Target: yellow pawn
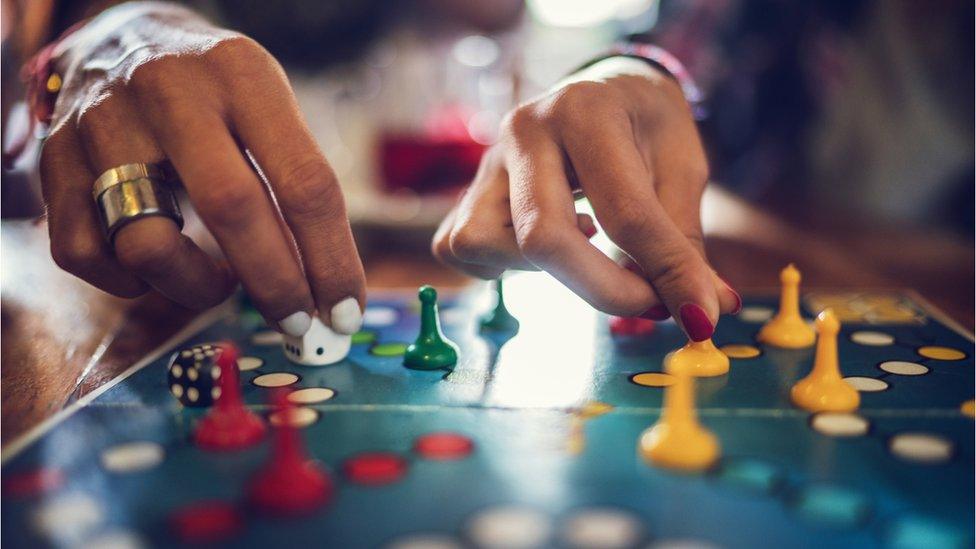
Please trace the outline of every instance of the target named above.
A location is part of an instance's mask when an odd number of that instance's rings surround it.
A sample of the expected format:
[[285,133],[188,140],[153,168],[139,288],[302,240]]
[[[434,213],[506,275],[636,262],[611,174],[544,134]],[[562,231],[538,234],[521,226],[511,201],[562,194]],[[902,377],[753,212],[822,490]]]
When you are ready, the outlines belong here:
[[675,374],[675,382],[665,389],[664,409],[657,423],[643,432],[638,441],[638,450],[643,459],[651,465],[688,472],[702,471],[708,468],[720,457],[721,449],[717,438],[697,421],[694,405],[694,378],[686,375]]
[[816,337],[814,330],[801,317],[799,307],[799,285],[801,278],[800,272],[790,263],[781,273],[780,278],[782,285],[779,312],[763,326],[758,335],[758,339],[764,343],[778,347],[795,349],[808,347],[814,344]]
[[710,338],[700,342],[689,341],[685,346],[671,354],[667,363],[667,372],[695,377],[712,377],[726,374],[730,368],[730,359],[714,345]]
[[848,412],[858,409],[861,397],[856,389],[843,380],[839,366],[837,347],[837,335],[841,326],[831,309],[826,309],[818,316],[816,324],[819,335],[813,369],[809,375],[795,384],[790,393],[795,405],[812,412]]

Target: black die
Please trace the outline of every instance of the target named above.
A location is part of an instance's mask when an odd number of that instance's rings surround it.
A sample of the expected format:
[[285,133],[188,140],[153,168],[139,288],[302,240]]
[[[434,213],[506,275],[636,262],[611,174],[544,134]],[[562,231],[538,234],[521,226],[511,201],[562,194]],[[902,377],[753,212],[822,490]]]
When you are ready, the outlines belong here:
[[173,355],[167,370],[167,381],[170,392],[185,406],[194,407],[208,407],[220,396],[220,389],[217,381],[220,375],[220,371],[217,360],[223,350],[216,344],[201,344],[180,351]]

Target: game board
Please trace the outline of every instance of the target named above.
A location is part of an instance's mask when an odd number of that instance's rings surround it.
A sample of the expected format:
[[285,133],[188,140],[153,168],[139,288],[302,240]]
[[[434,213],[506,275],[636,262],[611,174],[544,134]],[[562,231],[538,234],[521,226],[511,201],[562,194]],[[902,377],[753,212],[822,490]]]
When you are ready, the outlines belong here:
[[[971,547],[974,510],[973,342],[910,294],[805,292],[805,316],[812,316],[811,307],[833,306],[843,322],[839,348],[844,375],[862,391],[862,407],[854,414],[815,417],[790,405],[789,386],[809,371],[813,350],[788,351],[760,347],[753,337],[776,305],[776,297],[746,296],[742,313],[721,320],[713,340],[733,358],[730,374],[697,382],[699,420],[719,437],[724,451],[720,462],[705,474],[683,475],[647,466],[635,452],[638,435],[657,420],[668,375],[661,373],[663,356],[685,343],[674,322],[661,322],[651,335],[620,338],[607,332],[607,316],[597,313],[545,275],[525,274],[507,279],[507,302],[522,328],[512,339],[479,335],[476,317],[491,307],[486,286],[440,299],[443,331],[461,347],[460,360],[453,372],[406,370],[401,364],[402,344],[412,341],[418,329],[416,290],[373,296],[349,358],[331,367],[304,367],[287,362],[273,334],[232,303],[201,318],[177,341],[132,368],[112,384],[83,399],[4,451],[2,532],[4,545],[168,546],[180,543],[168,525],[173,512],[204,501],[221,501],[239,507],[244,525],[224,543],[235,546],[397,547],[528,546],[647,547],[679,541],[698,547]],[[240,345],[245,401],[266,414],[269,389],[258,384],[328,389],[309,393],[302,432],[310,453],[332,470],[338,490],[332,504],[305,518],[275,519],[246,508],[241,497],[246,480],[264,461],[268,443],[234,454],[205,453],[188,442],[192,427],[203,411],[182,408],[166,390],[166,365],[172,352],[187,344],[228,339]],[[473,451],[435,460],[414,445],[419,436],[446,431],[473,442]],[[363,457],[387,464],[383,476],[353,474]]]

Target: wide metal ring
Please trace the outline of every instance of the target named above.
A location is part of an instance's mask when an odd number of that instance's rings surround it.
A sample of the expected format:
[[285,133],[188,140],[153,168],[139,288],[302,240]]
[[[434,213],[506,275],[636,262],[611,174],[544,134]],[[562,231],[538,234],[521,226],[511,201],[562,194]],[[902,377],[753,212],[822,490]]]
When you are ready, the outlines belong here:
[[167,217],[175,222],[181,230],[183,226],[183,218],[174,192],[165,182],[148,177],[141,177],[116,183],[107,187],[96,197],[96,201],[107,239],[111,243],[119,229],[132,222],[144,217],[153,216]]
[[168,182],[176,177],[175,173],[170,164],[166,161],[155,164],[141,163],[125,164],[105,171],[95,181],[92,191],[95,201],[107,189],[117,184],[142,178]]

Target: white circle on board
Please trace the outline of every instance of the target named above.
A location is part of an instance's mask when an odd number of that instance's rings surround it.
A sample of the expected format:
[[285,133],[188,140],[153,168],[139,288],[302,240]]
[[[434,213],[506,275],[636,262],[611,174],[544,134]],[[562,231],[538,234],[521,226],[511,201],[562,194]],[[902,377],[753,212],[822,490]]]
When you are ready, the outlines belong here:
[[85,541],[83,546],[87,549],[140,549],[148,546],[140,536],[136,532],[124,530],[114,530],[99,535],[95,538]]
[[747,306],[742,308],[736,317],[745,322],[758,323],[768,321],[774,314],[774,310],[768,307],[756,306]]
[[666,539],[657,541],[649,545],[647,549],[718,549],[718,546],[708,541],[692,539]]
[[896,435],[889,440],[889,450],[899,458],[909,461],[928,464],[941,463],[949,460],[952,456],[953,446],[951,441],[939,435],[919,432],[907,432]]
[[318,419],[319,415],[317,411],[313,409],[305,407],[296,407],[287,412],[281,411],[272,412],[269,417],[269,422],[274,426],[281,426],[286,424],[286,412],[288,415],[288,424],[293,427],[298,428],[303,428],[312,424]]
[[481,511],[471,519],[467,526],[467,535],[478,547],[518,549],[545,546],[550,538],[552,529],[551,521],[547,515],[533,508],[515,505],[508,505],[494,507]]
[[850,437],[863,436],[868,432],[870,425],[869,421],[860,415],[849,413],[822,412],[814,415],[812,419],[811,426],[817,431],[828,436],[839,437]]
[[895,342],[895,338],[889,334],[883,332],[873,331],[856,331],[850,334],[850,340],[861,345],[872,346],[884,346],[893,344]]
[[569,546],[579,548],[607,549],[633,547],[642,535],[643,528],[641,523],[636,517],[629,513],[621,510],[610,508],[595,508],[577,512],[568,519],[563,527],[562,537]]
[[322,387],[313,387],[296,390],[292,392],[287,396],[288,400],[294,403],[305,404],[309,404],[323,402],[332,399],[336,394],[333,389]]
[[261,367],[264,363],[263,359],[257,357],[249,356],[241,356],[237,361],[239,371],[248,371],[257,369]]
[[860,376],[852,376],[846,377],[843,380],[860,392],[877,392],[882,391],[888,388],[889,384],[883,380],[875,378]]
[[158,443],[146,441],[139,441],[115,445],[103,451],[101,455],[101,463],[106,470],[118,473],[127,473],[143,471],[154,467],[162,462],[165,454],[164,448]]
[[363,315],[363,325],[370,327],[381,327],[390,326],[396,323],[399,315],[397,310],[390,307],[376,306],[374,307],[367,307]]
[[57,540],[64,541],[73,540],[78,543],[100,524],[104,519],[104,510],[99,502],[86,494],[78,493],[72,493],[44,501],[34,512],[32,518],[32,524],[35,530],[43,537],[49,540]]
[[914,376],[925,374],[929,372],[929,368],[926,366],[918,363],[905,361],[887,361],[880,364],[879,368],[886,372],[897,375]]
[[285,372],[277,372],[260,375],[252,381],[257,386],[270,388],[287,386],[296,383],[299,379],[297,375]]
[[462,545],[457,540],[450,536],[443,534],[429,533],[417,533],[400,537],[384,547],[388,549],[462,549]]
[[251,342],[256,345],[263,346],[268,346],[279,345],[283,340],[282,334],[270,330],[256,333],[251,336]]

